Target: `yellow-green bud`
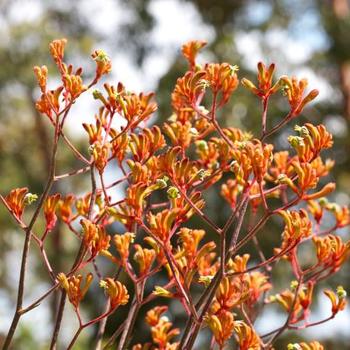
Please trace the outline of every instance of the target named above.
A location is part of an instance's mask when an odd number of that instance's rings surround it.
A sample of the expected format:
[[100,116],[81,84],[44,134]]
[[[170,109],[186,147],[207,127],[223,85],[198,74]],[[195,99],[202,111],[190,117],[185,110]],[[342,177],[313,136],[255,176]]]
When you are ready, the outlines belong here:
[[330,203],[327,205],[327,209],[331,211],[335,212],[339,207],[336,203]]
[[165,175],[164,177],[156,180],[156,185],[157,185],[159,189],[163,189],[167,187],[167,183],[168,179]]
[[237,142],[237,145],[240,150],[242,150],[246,148],[246,146],[247,142],[245,141],[239,141],[241,142]]
[[200,284],[201,283],[205,285],[205,286],[209,286],[209,285],[211,282],[213,278],[214,277],[209,275],[207,276],[200,276],[198,280]]
[[153,294],[163,297],[171,298],[173,296],[172,293],[163,288],[159,286],[155,286],[155,291],[154,289]]
[[206,141],[204,140],[200,140],[196,142],[196,144],[197,148],[201,151],[205,151],[208,150],[208,146]]
[[237,65],[230,65],[230,69],[232,73],[234,73],[238,71],[239,71],[239,66]]
[[299,281],[293,280],[290,285],[290,287],[292,290],[296,290],[296,289],[298,286],[298,282]]
[[302,126],[302,127],[298,125],[295,125],[294,130],[299,133],[300,136],[305,137],[309,135],[310,134],[308,128],[306,126]]
[[176,122],[177,120],[177,116],[174,112],[167,120],[171,122]]
[[288,178],[289,177],[285,174],[279,174],[277,178],[276,182],[280,184],[284,184],[288,183],[286,181]]
[[325,197],[321,197],[319,200],[319,202],[320,206],[324,207],[325,206],[329,203],[327,198]]
[[203,169],[200,169],[196,175],[199,179],[201,181],[203,181],[205,177],[209,176],[210,174],[209,172]]
[[346,298],[347,294],[348,293],[344,290],[343,286],[338,286],[336,291],[339,299],[343,299]]
[[304,146],[305,145],[304,142],[303,138],[298,136],[289,136],[288,139],[288,141],[292,147]]
[[199,85],[204,89],[208,88],[209,86],[210,88],[210,83],[209,81],[205,79],[202,79],[199,81]]
[[106,289],[107,288],[107,284],[105,280],[100,280],[99,285],[101,288]]
[[168,198],[171,199],[175,199],[180,197],[180,195],[179,191],[176,187],[172,186],[167,190]]
[[106,52],[103,50],[98,50],[98,54],[95,58],[94,60],[98,62],[106,62],[110,61],[110,59]]
[[95,89],[92,93],[94,99],[96,99],[96,100],[101,98],[103,96],[101,92],[99,90]]
[[38,199],[38,195],[37,194],[27,193],[24,198],[24,204],[26,205],[30,205]]
[[276,300],[276,296],[272,295],[267,299],[271,302],[275,302]]

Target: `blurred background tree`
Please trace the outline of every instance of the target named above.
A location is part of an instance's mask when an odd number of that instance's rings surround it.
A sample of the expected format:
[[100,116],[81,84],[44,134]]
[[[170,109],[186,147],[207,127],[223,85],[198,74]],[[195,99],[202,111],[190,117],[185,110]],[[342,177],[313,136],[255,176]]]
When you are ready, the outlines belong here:
[[[59,1],[45,0],[0,0],[0,158],[0,190],[3,195],[15,187],[28,186],[31,192],[40,194],[46,174],[51,133],[46,120],[35,112],[33,104],[38,93],[32,71],[34,65],[49,64],[48,44],[53,38],[68,37],[67,60],[83,66],[88,76],[94,66],[86,60],[93,48],[103,47],[113,57],[115,82],[121,80],[128,87],[137,89],[156,89],[159,106],[158,120],[163,121],[171,115],[170,95],[176,79],[187,69],[180,55],[180,44],[189,38],[209,40],[201,60],[226,61],[240,66],[240,75],[254,79],[256,62],[277,62],[277,73],[309,78],[311,88],[318,88],[321,92],[318,102],[304,112],[298,123],[310,120],[315,123],[323,122],[334,134],[335,145],[329,156],[337,161],[333,175],[339,187],[333,199],[341,204],[350,204],[350,139],[349,135],[350,117],[350,1],[346,0],[215,0],[106,0],[102,3],[96,0]],[[18,258],[23,238],[20,232],[14,232],[14,224],[4,209],[0,206],[0,226],[2,230],[0,237],[0,285],[0,319],[5,320],[0,327],[0,334],[6,332],[8,324],[7,315],[13,304],[17,278]],[[258,133],[261,106],[249,92],[241,87],[221,116],[221,124],[236,126]],[[36,342],[50,338],[50,326],[37,333],[32,319],[24,318],[15,348],[37,349]],[[57,271],[65,268],[65,257],[69,258],[72,246],[59,225],[53,233],[52,248],[48,251]],[[84,118],[91,118],[95,112],[91,104],[76,107],[71,118],[72,135],[78,148],[85,152],[81,123]],[[326,334],[321,334],[327,349],[349,349],[350,336],[333,328]],[[28,291],[30,295],[36,295],[47,288],[48,280],[39,263],[35,264],[29,279]],[[273,125],[285,114],[286,106],[277,99],[270,104],[269,125]],[[62,169],[78,168],[79,164],[68,151],[61,152],[59,160]],[[226,214],[220,201],[207,197],[210,213],[219,213],[215,221],[223,220]],[[84,177],[74,177],[65,184],[65,190],[78,194],[84,187]],[[340,282],[350,288],[349,263],[331,283],[335,285]],[[54,319],[56,299],[52,298],[50,307],[46,309],[47,324]],[[262,245],[268,253],[274,245],[273,234],[266,234]],[[293,130],[291,124],[288,130],[274,141],[280,148],[287,147],[285,136]],[[275,346],[282,349],[288,341],[298,340],[289,333]],[[86,313],[97,313],[100,305],[96,302],[88,305]],[[107,332],[111,332],[122,315],[108,323]],[[314,333],[304,332],[297,336],[318,337],[317,328]],[[284,274],[280,271],[280,286],[287,286]],[[63,328],[63,335],[69,336],[72,330]],[[350,317],[348,312],[345,321],[349,324]],[[38,310],[36,318],[44,317]],[[50,76],[55,71],[49,66]],[[176,319],[175,323],[179,325],[182,319]],[[268,227],[270,232],[277,227]],[[144,336],[140,333],[135,338]]]

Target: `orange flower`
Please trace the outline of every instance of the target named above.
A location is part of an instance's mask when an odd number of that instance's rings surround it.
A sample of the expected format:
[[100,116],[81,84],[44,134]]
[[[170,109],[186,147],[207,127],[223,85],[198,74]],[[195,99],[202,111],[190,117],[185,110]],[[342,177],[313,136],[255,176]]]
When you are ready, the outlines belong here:
[[315,126],[307,122],[303,127],[297,126],[296,125],[295,129],[299,134],[301,136],[289,136],[288,140],[291,145],[296,151],[300,162],[309,162],[317,158],[322,150],[330,148],[333,144],[332,136],[326,129],[322,124]]
[[309,200],[307,206],[309,211],[312,215],[315,220],[318,224],[321,222],[323,215],[323,208],[318,201],[313,200]]
[[285,228],[282,235],[283,240],[282,245],[282,249],[285,249],[290,246],[295,242],[297,242],[304,238],[309,237],[312,231],[312,225],[307,213],[303,208],[298,211],[279,211],[279,213],[283,218],[285,222]]
[[295,298],[295,294],[293,291],[289,290],[282,291],[284,292],[269,297],[268,302],[276,302],[288,313],[292,312],[291,313],[291,317],[290,322],[293,323],[297,322],[298,318],[298,316],[302,310],[302,307],[299,301],[299,300],[298,296],[293,308],[293,303],[293,302]]
[[36,66],[34,68],[34,72],[38,82],[38,84],[42,93],[44,94],[46,92],[47,80],[48,70],[46,66],[45,65],[40,67]]
[[132,153],[135,161],[139,162],[143,162],[150,158],[155,152],[163,148],[166,144],[164,137],[161,132],[160,128],[158,126],[154,126],[151,128],[144,128],[141,133],[137,134],[134,133],[130,135],[130,141],[129,146]]
[[284,174],[280,174],[278,177],[277,182],[281,184],[285,184],[289,186],[293,191],[305,200],[310,200],[317,199],[321,197],[325,196],[334,191],[335,187],[335,183],[330,183],[326,184],[323,188],[318,191],[311,194],[306,194],[307,191],[316,187],[319,180],[316,169],[309,163],[301,163],[297,161],[292,162],[292,166],[297,176],[298,185],[296,186],[293,182],[291,178]]
[[234,160],[231,164],[231,170],[235,173],[237,181],[244,186],[248,184],[252,170],[256,178],[257,182],[261,182],[267,173],[267,170],[271,162],[272,153],[273,149],[273,145],[269,144],[262,144],[260,140],[254,139],[252,141],[242,142],[238,144],[238,148],[234,150]]
[[145,200],[151,193],[159,188],[157,184],[156,184],[149,186],[147,184],[141,183],[135,183],[137,184],[132,184],[127,190],[126,203],[133,208],[137,217],[141,217],[143,208],[144,208],[145,204]]
[[224,198],[230,205],[233,209],[236,205],[237,199],[239,195],[242,191],[243,189],[241,185],[237,183],[237,179],[228,179],[226,183],[221,186],[221,194]]
[[138,95],[134,93],[119,95],[116,97],[120,107],[120,111],[128,123],[128,127],[132,130],[136,128],[139,123],[148,119],[157,109],[157,104],[151,100],[153,99],[154,93],[145,94],[141,93]]
[[348,207],[346,206],[341,206],[336,203],[330,203],[326,201],[322,201],[325,202],[323,206],[334,215],[336,222],[336,226],[339,228],[344,227],[350,224],[350,211]]
[[244,301],[247,305],[252,306],[254,306],[259,299],[261,295],[272,288],[272,284],[268,282],[268,275],[267,277],[264,273],[257,271],[253,271],[253,272],[245,274],[244,273],[243,280],[247,285],[249,289],[248,296],[248,298]]
[[126,95],[125,87],[122,83],[118,83],[117,88],[115,86],[108,84],[110,83],[106,83],[103,85],[107,94],[107,98],[98,90],[93,90],[93,95],[94,99],[99,100],[101,101],[104,106],[109,111],[111,111],[121,113],[123,109],[123,102],[122,98]]
[[[212,241],[210,241],[201,246],[201,247],[196,253],[194,259],[194,264],[198,270],[202,260],[207,260],[208,264],[211,259],[213,253],[211,252],[216,249],[216,244]],[[187,255],[187,252],[184,253]]]
[[326,159],[325,164],[323,161],[321,157],[318,157],[311,162],[312,167],[316,170],[316,173],[318,177],[323,177],[328,175],[330,171],[333,167],[335,163],[334,161],[330,159]]
[[301,113],[306,104],[307,104],[313,100],[318,96],[319,92],[316,88],[310,92],[304,97],[304,93],[308,83],[306,79],[301,79],[299,82],[295,76],[291,79],[286,76],[279,78],[284,85],[283,89],[287,96],[291,109],[292,115],[297,115]]
[[156,326],[160,321],[161,315],[167,311],[169,307],[165,306],[156,306],[147,312],[145,319],[146,323],[151,326]]
[[234,330],[237,336],[238,345],[240,350],[261,350],[260,339],[258,335],[255,330],[242,321],[236,321],[234,324]]
[[125,286],[122,283],[111,278],[107,278],[105,279],[100,281],[100,285],[106,292],[110,300],[110,309],[113,310],[118,307],[118,306],[127,304],[129,299],[129,295],[127,290]]
[[26,196],[28,192],[28,188],[18,188],[11,190],[11,191],[5,198],[6,201],[11,210],[15,216],[19,219],[21,219],[24,209],[26,202]]
[[155,326],[151,327],[151,331],[153,342],[159,346],[159,349],[168,349],[170,344],[169,345],[170,340],[179,334],[180,334],[180,330],[177,328],[173,328],[172,330],[172,323],[168,321],[168,319],[164,316],[159,319],[159,321]]
[[[141,345],[143,344],[137,344],[132,347],[132,350],[151,350],[152,344],[150,343],[144,343],[146,344]],[[168,348],[167,350],[169,350]],[[174,350],[176,350],[175,348]]]
[[154,261],[156,256],[156,252],[154,249],[150,249],[144,248],[137,244],[135,244],[134,247],[136,251],[134,255],[134,260],[138,263],[139,267],[139,271],[140,275],[143,275],[147,273],[150,269]]
[[58,39],[51,42],[49,46],[50,52],[56,64],[61,64],[64,56],[64,52],[65,46],[67,42],[67,39],[63,38],[62,39]]
[[334,235],[330,234],[324,237],[313,237],[313,241],[315,246],[318,262],[320,265],[331,269],[332,273],[338,271],[346,259],[349,254],[350,248],[350,241],[346,243],[343,243],[341,237]]
[[206,64],[205,68],[206,74],[205,78],[207,81],[214,94],[221,92],[222,94],[222,98],[219,105],[225,104],[228,100],[234,91],[237,87],[239,81],[236,73],[238,69],[238,66],[233,66],[227,63],[217,64],[212,63],[210,64]]
[[249,80],[245,78],[242,79],[242,85],[249,89],[252,93],[265,99],[276,92],[280,89],[280,79],[273,85],[272,81],[275,68],[275,64],[271,64],[268,68],[260,61],[257,66],[258,70],[258,88]]
[[60,216],[63,222],[68,223],[71,221],[72,217],[72,205],[75,200],[75,196],[72,194],[68,194],[65,198],[60,200],[58,207]]
[[205,230],[194,230],[184,227],[182,227],[178,233],[179,236],[181,241],[181,246],[184,250],[184,254],[190,262],[193,260],[197,254],[198,246],[200,242],[203,238],[205,234]]
[[296,161],[292,163],[295,172],[298,176],[298,184],[297,188],[291,188],[298,193],[303,193],[307,191],[308,189],[312,189],[316,187],[319,180],[319,178],[317,177],[315,169],[313,169],[311,164],[307,163],[302,163],[302,164]]
[[250,257],[250,256],[251,255],[247,254],[242,255],[244,256],[236,255],[232,261],[232,259],[228,262],[229,264],[229,270],[231,270],[231,269],[235,272],[244,272],[247,268],[247,264]]
[[[196,212],[192,206],[193,205],[198,209],[202,209],[205,205],[205,201],[203,200],[199,191],[193,192],[189,197],[192,204],[191,206],[188,201],[187,203],[186,199],[178,194],[177,196],[177,189],[171,186],[168,191],[168,198],[170,198],[171,206],[175,209],[179,210],[178,215],[178,221],[180,222],[189,220]],[[171,193],[173,189],[176,189]]]
[[[216,246],[214,242],[208,242],[203,245],[198,250],[198,246],[200,241],[204,235],[204,231],[200,230],[193,230],[185,228],[180,229],[180,238],[181,244],[178,248],[174,257],[176,261],[179,272],[184,283],[186,285],[190,288],[191,283],[194,277],[197,272],[202,259],[209,255],[215,248]],[[166,265],[170,278],[173,274],[169,265]],[[205,282],[205,277],[201,276],[200,278],[200,282]]]
[[71,99],[71,100],[75,100],[81,93],[87,90],[87,88],[83,83],[81,76],[77,74],[71,74],[65,73],[62,77],[63,84],[66,91],[69,95]]
[[324,347],[317,341],[313,341],[309,343],[301,342],[303,343],[297,343],[291,344],[293,343],[288,344],[287,350],[324,350]]
[[252,165],[254,174],[256,178],[257,182],[262,182],[263,179],[267,172],[268,167],[271,161],[272,153],[273,149],[273,145],[269,144],[263,144],[257,140],[252,141],[247,143],[246,151],[251,160]]
[[86,219],[82,219],[81,224],[83,228],[83,240],[85,247],[90,249],[91,255],[91,259],[98,255],[102,250],[107,250],[109,247],[110,236],[106,233],[105,228],[101,225],[97,225]]
[[179,209],[166,209],[154,215],[151,211],[147,216],[147,220],[150,226],[150,229],[154,236],[158,237],[161,241],[165,242],[169,241],[171,229],[173,225],[176,220],[179,213]]
[[245,132],[238,128],[230,127],[226,127],[228,128],[224,128],[223,130],[226,136],[234,143],[237,141],[248,141],[252,139],[252,134],[248,132]]
[[47,198],[44,204],[44,213],[46,221],[46,227],[47,231],[51,231],[54,227],[57,221],[56,210],[58,206],[60,198],[61,197],[59,193],[56,194],[48,197]]
[[165,134],[169,137],[171,141],[174,146],[179,146],[183,149],[185,149],[189,147],[192,141],[193,135],[191,134],[192,124],[189,122],[182,123],[178,121],[179,122],[174,122],[169,124],[164,122],[163,127]]
[[75,203],[75,205],[79,215],[86,216],[87,216],[89,211],[91,198],[91,194],[89,193],[84,196],[85,197],[80,198],[79,197]]
[[[219,265],[215,260],[216,254],[215,252],[209,251],[198,259],[196,259],[196,263],[198,268],[198,272],[200,276],[199,281],[204,283],[206,284],[211,281],[212,277],[213,276],[214,276],[218,269]],[[215,249],[215,245],[214,243],[214,247]]]
[[135,234],[130,232],[127,232],[122,235],[117,235],[119,234],[114,235],[113,240],[117,251],[122,260],[123,264],[124,265],[125,265],[128,259],[129,255],[130,244],[134,242]]
[[205,175],[201,169],[198,169],[196,162],[192,161],[187,158],[185,158],[177,162],[173,163],[172,169],[168,173],[169,177],[176,182],[177,185],[183,188],[187,187],[191,184],[196,180],[201,180],[201,173]]
[[324,293],[330,300],[332,305],[332,315],[336,314],[340,311],[344,310],[347,303],[346,297],[347,295],[346,291],[344,290],[342,286],[338,286],[336,294],[331,290],[325,290]]
[[94,162],[96,167],[101,174],[104,170],[107,164],[109,156],[109,152],[111,147],[111,143],[102,143],[97,141],[91,146],[92,148],[92,154],[94,158]]
[[60,107],[60,103],[59,99],[62,91],[63,91],[63,87],[61,86],[56,89],[57,90],[52,90],[48,91],[44,94],[41,95],[40,99],[36,100],[35,107],[40,113],[45,114],[52,120],[52,111],[53,111],[58,114]]
[[301,288],[298,295],[298,301],[302,307],[304,311],[304,312],[309,309],[310,305],[311,305],[313,292],[314,288],[314,283],[311,281],[309,281],[307,285],[307,287]]
[[111,61],[108,55],[102,50],[95,50],[91,55],[91,56],[96,63],[96,69],[95,78],[97,79],[101,77],[102,75],[110,73],[110,72],[112,68]]
[[[233,155],[233,150],[231,146],[227,142],[222,139],[216,137],[212,137],[207,143],[205,140],[198,140],[195,142],[196,146],[196,151],[200,158],[199,161],[203,167],[213,171],[220,169],[220,170],[225,171],[229,170],[229,163],[231,162]],[[220,177],[223,173],[219,173]]]
[[340,207],[340,209],[336,209],[334,212],[335,217],[337,222],[337,227],[341,228],[350,224],[350,211],[348,207],[346,206],[342,206],[344,207]]
[[69,300],[75,308],[78,308],[81,301],[84,297],[88,290],[91,283],[93,279],[93,275],[90,273],[86,276],[84,285],[82,285],[83,279],[82,275],[73,276],[67,277],[64,273],[60,273],[57,275],[57,279],[60,285],[66,292],[68,296]]
[[101,121],[98,119],[97,118],[95,126],[94,124],[90,124],[84,123],[82,124],[84,128],[88,134],[89,138],[89,144],[92,145],[96,142],[99,142],[99,144],[102,140],[102,130]]
[[247,298],[249,291],[249,287],[246,283],[242,283],[241,279],[237,278],[228,277],[224,277],[221,282],[218,289],[217,289],[215,297],[215,301],[213,305],[213,310],[222,309],[229,310],[238,305]]
[[123,134],[118,133],[115,129],[111,129],[110,131],[110,135],[112,139],[111,143],[112,153],[113,157],[114,157],[120,162],[124,159],[129,145],[129,135],[126,133],[121,133]]
[[202,41],[196,40],[194,41],[190,41],[183,45],[181,50],[184,57],[188,60],[190,67],[191,70],[194,70],[196,65],[195,60],[198,53],[207,43],[206,41]]
[[167,187],[167,183],[166,178],[158,178],[160,174],[156,167],[156,159],[153,157],[144,165],[138,162],[135,162],[129,159],[128,158],[127,163],[131,171],[130,173],[133,184],[141,184],[149,186],[153,183],[160,183],[164,180],[163,186],[158,188],[161,189]]
[[[199,158],[198,161],[202,168],[206,169],[214,171],[218,169],[220,165],[219,163],[220,151],[215,139],[214,137],[207,142],[204,140],[199,140],[195,141],[196,148],[196,152]],[[224,163],[223,161],[220,163]]]
[[271,165],[269,168],[269,173],[266,177],[266,179],[272,182],[278,182],[278,179],[280,175],[285,176],[285,175],[289,177],[292,175],[291,169],[292,169],[290,164],[291,162],[291,158],[288,151],[281,151],[279,152],[275,152],[273,155],[273,160]]
[[318,191],[313,193],[304,195],[303,198],[305,200],[309,200],[321,198],[325,196],[326,196],[334,191],[336,187],[336,184],[332,182],[331,182],[327,184],[322,188]]
[[295,323],[299,321],[307,314],[311,304],[312,300],[314,285],[311,281],[305,286],[301,286],[301,287],[295,300],[295,292],[290,290],[286,290],[280,293],[269,298],[269,302],[278,302],[286,312],[291,314],[290,322]]
[[206,322],[211,330],[214,336],[216,343],[222,348],[224,345],[232,336],[235,324],[233,314],[228,311],[224,310],[219,313],[215,315],[210,315],[206,317]]
[[194,105],[195,105],[198,99],[204,92],[208,84],[206,80],[205,81],[206,72],[202,70],[195,72],[187,72],[182,78],[178,78],[172,95],[172,106],[176,111],[181,110],[186,107],[186,108],[190,108],[191,112]]
[[137,217],[137,213],[136,213],[134,208],[125,203],[121,203],[115,208],[109,208],[107,209],[109,214],[110,215],[116,220],[120,222],[125,226],[127,230],[131,231],[135,222],[135,218]]

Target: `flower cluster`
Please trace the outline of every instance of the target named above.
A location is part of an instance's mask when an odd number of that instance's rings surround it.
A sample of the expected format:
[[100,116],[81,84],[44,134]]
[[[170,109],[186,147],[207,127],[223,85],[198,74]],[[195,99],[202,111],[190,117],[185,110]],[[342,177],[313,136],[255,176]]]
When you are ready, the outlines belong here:
[[[20,281],[24,280],[26,263],[32,238],[39,246],[44,264],[53,283],[52,288],[37,302],[27,308],[20,306],[16,313],[19,317],[36,306],[56,289],[62,289],[61,306],[54,333],[58,335],[66,295],[72,305],[79,323],[79,328],[68,348],[72,349],[84,327],[101,324],[99,335],[103,337],[104,321],[121,306],[129,309],[126,319],[116,326],[115,334],[107,341],[109,346],[118,338],[118,349],[126,349],[134,334],[133,328],[142,308],[147,307],[146,322],[150,328],[149,341],[132,346],[134,350],[150,349],[167,350],[191,349],[203,328],[211,335],[210,348],[224,349],[233,338],[241,350],[272,349],[277,337],[286,331],[302,329],[326,322],[346,307],[346,292],[340,285],[335,292],[330,289],[323,291],[331,303],[329,318],[310,323],[313,301],[319,294],[320,283],[338,271],[349,257],[350,245],[338,230],[350,225],[350,209],[325,199],[335,190],[335,184],[327,178],[334,164],[333,160],[323,159],[323,151],[333,146],[332,136],[324,125],[295,125],[295,134],[288,137],[290,147],[285,151],[271,137],[303,112],[307,114],[307,106],[318,94],[317,89],[306,92],[307,80],[284,76],[274,79],[275,65],[258,64],[257,85],[244,77],[240,83],[262,101],[261,137],[233,126],[222,128],[223,108],[239,86],[238,67],[229,63],[198,63],[197,56],[205,45],[204,41],[192,41],[181,47],[190,69],[176,81],[171,97],[172,115],[160,127],[146,124],[158,108],[153,93],[131,92],[120,82],[116,84],[103,83],[103,91],[91,89],[112,70],[111,60],[103,50],[95,50],[91,56],[96,67],[92,82],[87,82],[80,67],[76,68],[64,62],[65,38],[50,43],[50,52],[60,76],[58,86],[48,91],[48,69],[44,66],[33,68],[41,94],[36,103],[36,108],[54,129],[53,156],[48,182],[33,213],[29,205],[39,197],[28,192],[28,188],[16,188],[0,199],[25,233],[26,241]],[[81,152],[66,135],[64,127],[73,103],[78,103],[81,95],[90,93],[99,105],[93,123],[83,123],[82,127],[86,132],[86,148]],[[59,221],[75,239],[69,248],[76,247],[76,256],[66,272],[55,271],[45,250],[45,244]],[[79,309],[87,292],[97,298],[99,289],[94,288],[93,274],[106,294],[105,307],[96,317],[84,322]],[[272,304],[279,304],[286,315],[285,324],[262,335],[254,325],[264,309],[272,308]],[[53,193],[53,183],[72,176],[86,176],[92,187],[84,194]],[[61,175],[56,160],[57,149],[61,142],[65,143],[82,167]],[[274,126],[270,126],[268,103],[271,97],[278,98],[279,91],[289,107],[289,113]],[[292,284],[287,288],[276,282],[275,268],[286,270]],[[174,308],[188,320],[180,329],[173,326],[169,316]],[[324,349],[319,342],[289,344],[288,349]],[[218,188],[221,195],[220,215],[214,215],[211,198]],[[260,240],[277,242],[272,253]],[[11,328],[6,343],[11,343],[16,325]],[[19,298],[23,299],[24,286],[20,283]],[[82,277],[82,269],[87,270],[86,278]],[[31,213],[33,219],[25,223]],[[170,307],[158,303],[169,302]],[[216,222],[219,216],[224,223]]]

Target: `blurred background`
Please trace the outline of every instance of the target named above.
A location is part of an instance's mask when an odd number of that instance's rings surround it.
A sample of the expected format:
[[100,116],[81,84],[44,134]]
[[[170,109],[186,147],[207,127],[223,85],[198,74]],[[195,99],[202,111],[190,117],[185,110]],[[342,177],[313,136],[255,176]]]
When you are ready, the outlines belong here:
[[[36,112],[33,104],[39,93],[32,71],[34,65],[48,65],[53,86],[57,77],[48,52],[48,44],[52,39],[64,37],[69,38],[65,61],[83,66],[86,78],[93,75],[95,67],[89,56],[94,49],[102,48],[112,57],[113,73],[106,80],[115,83],[122,81],[128,89],[138,91],[156,91],[159,108],[156,118],[161,121],[171,116],[170,95],[176,80],[186,69],[186,63],[180,54],[180,45],[191,39],[207,40],[208,46],[198,61],[224,61],[240,66],[239,77],[245,76],[254,81],[257,61],[277,64],[277,76],[283,74],[309,78],[310,88],[320,89],[318,100],[300,116],[299,124],[309,120],[314,123],[324,123],[334,136],[334,148],[326,155],[336,160],[336,166],[332,175],[338,186],[332,199],[343,205],[349,205],[350,199],[350,1],[346,0],[253,0],[59,0],[0,0],[0,192],[6,195],[12,188],[28,186],[31,193],[41,193],[47,173],[52,132],[46,119]],[[7,331],[14,307],[23,237],[4,208],[0,205],[0,339]],[[46,349],[51,335],[57,296],[53,297],[21,320],[14,349]],[[350,350],[350,313],[348,308],[334,320],[322,326],[294,334],[289,332],[276,344],[276,349],[285,349],[288,342],[301,339],[322,341],[326,349]],[[241,127],[254,132],[259,131],[260,103],[242,87],[234,95],[221,117],[221,125]],[[84,96],[69,116],[67,131],[82,152],[87,153],[86,138],[81,123],[92,120],[97,107],[91,96]],[[59,223],[52,235],[51,245],[47,249],[57,271],[64,270],[76,248],[69,238],[69,234]],[[33,246],[26,291],[26,301],[32,301],[49,288],[49,280],[37,257],[38,250]],[[88,181],[88,175],[75,177],[56,185],[55,191],[83,193]],[[258,322],[258,329],[265,333],[283,323],[283,316],[271,308]],[[326,285],[333,288],[341,283],[350,291],[350,268],[349,263]],[[62,173],[79,166],[68,150],[59,153],[59,165]],[[213,219],[220,223],[228,214],[220,208],[224,202],[208,199],[208,204]],[[277,101],[270,108],[269,122],[272,126],[285,112],[285,106]],[[85,302],[84,314],[87,318],[100,313],[103,301]],[[73,329],[68,306],[62,329],[63,343],[72,336]],[[329,304],[320,296],[315,312],[318,319],[328,316]],[[92,329],[84,331],[81,343],[75,348],[88,349],[95,334]],[[148,335],[141,318],[135,333],[134,342],[144,340]],[[293,131],[291,125],[274,140],[279,148],[288,147],[285,136]],[[281,288],[288,287],[290,282],[286,277],[282,267],[277,273],[277,280]],[[111,334],[126,310],[108,322],[107,333]],[[180,327],[183,321],[173,306],[172,321]],[[265,234],[264,247],[270,252],[274,242]],[[349,236],[349,231],[343,230],[342,237]],[[198,350],[207,348],[199,343]],[[273,222],[268,231],[274,230]]]

